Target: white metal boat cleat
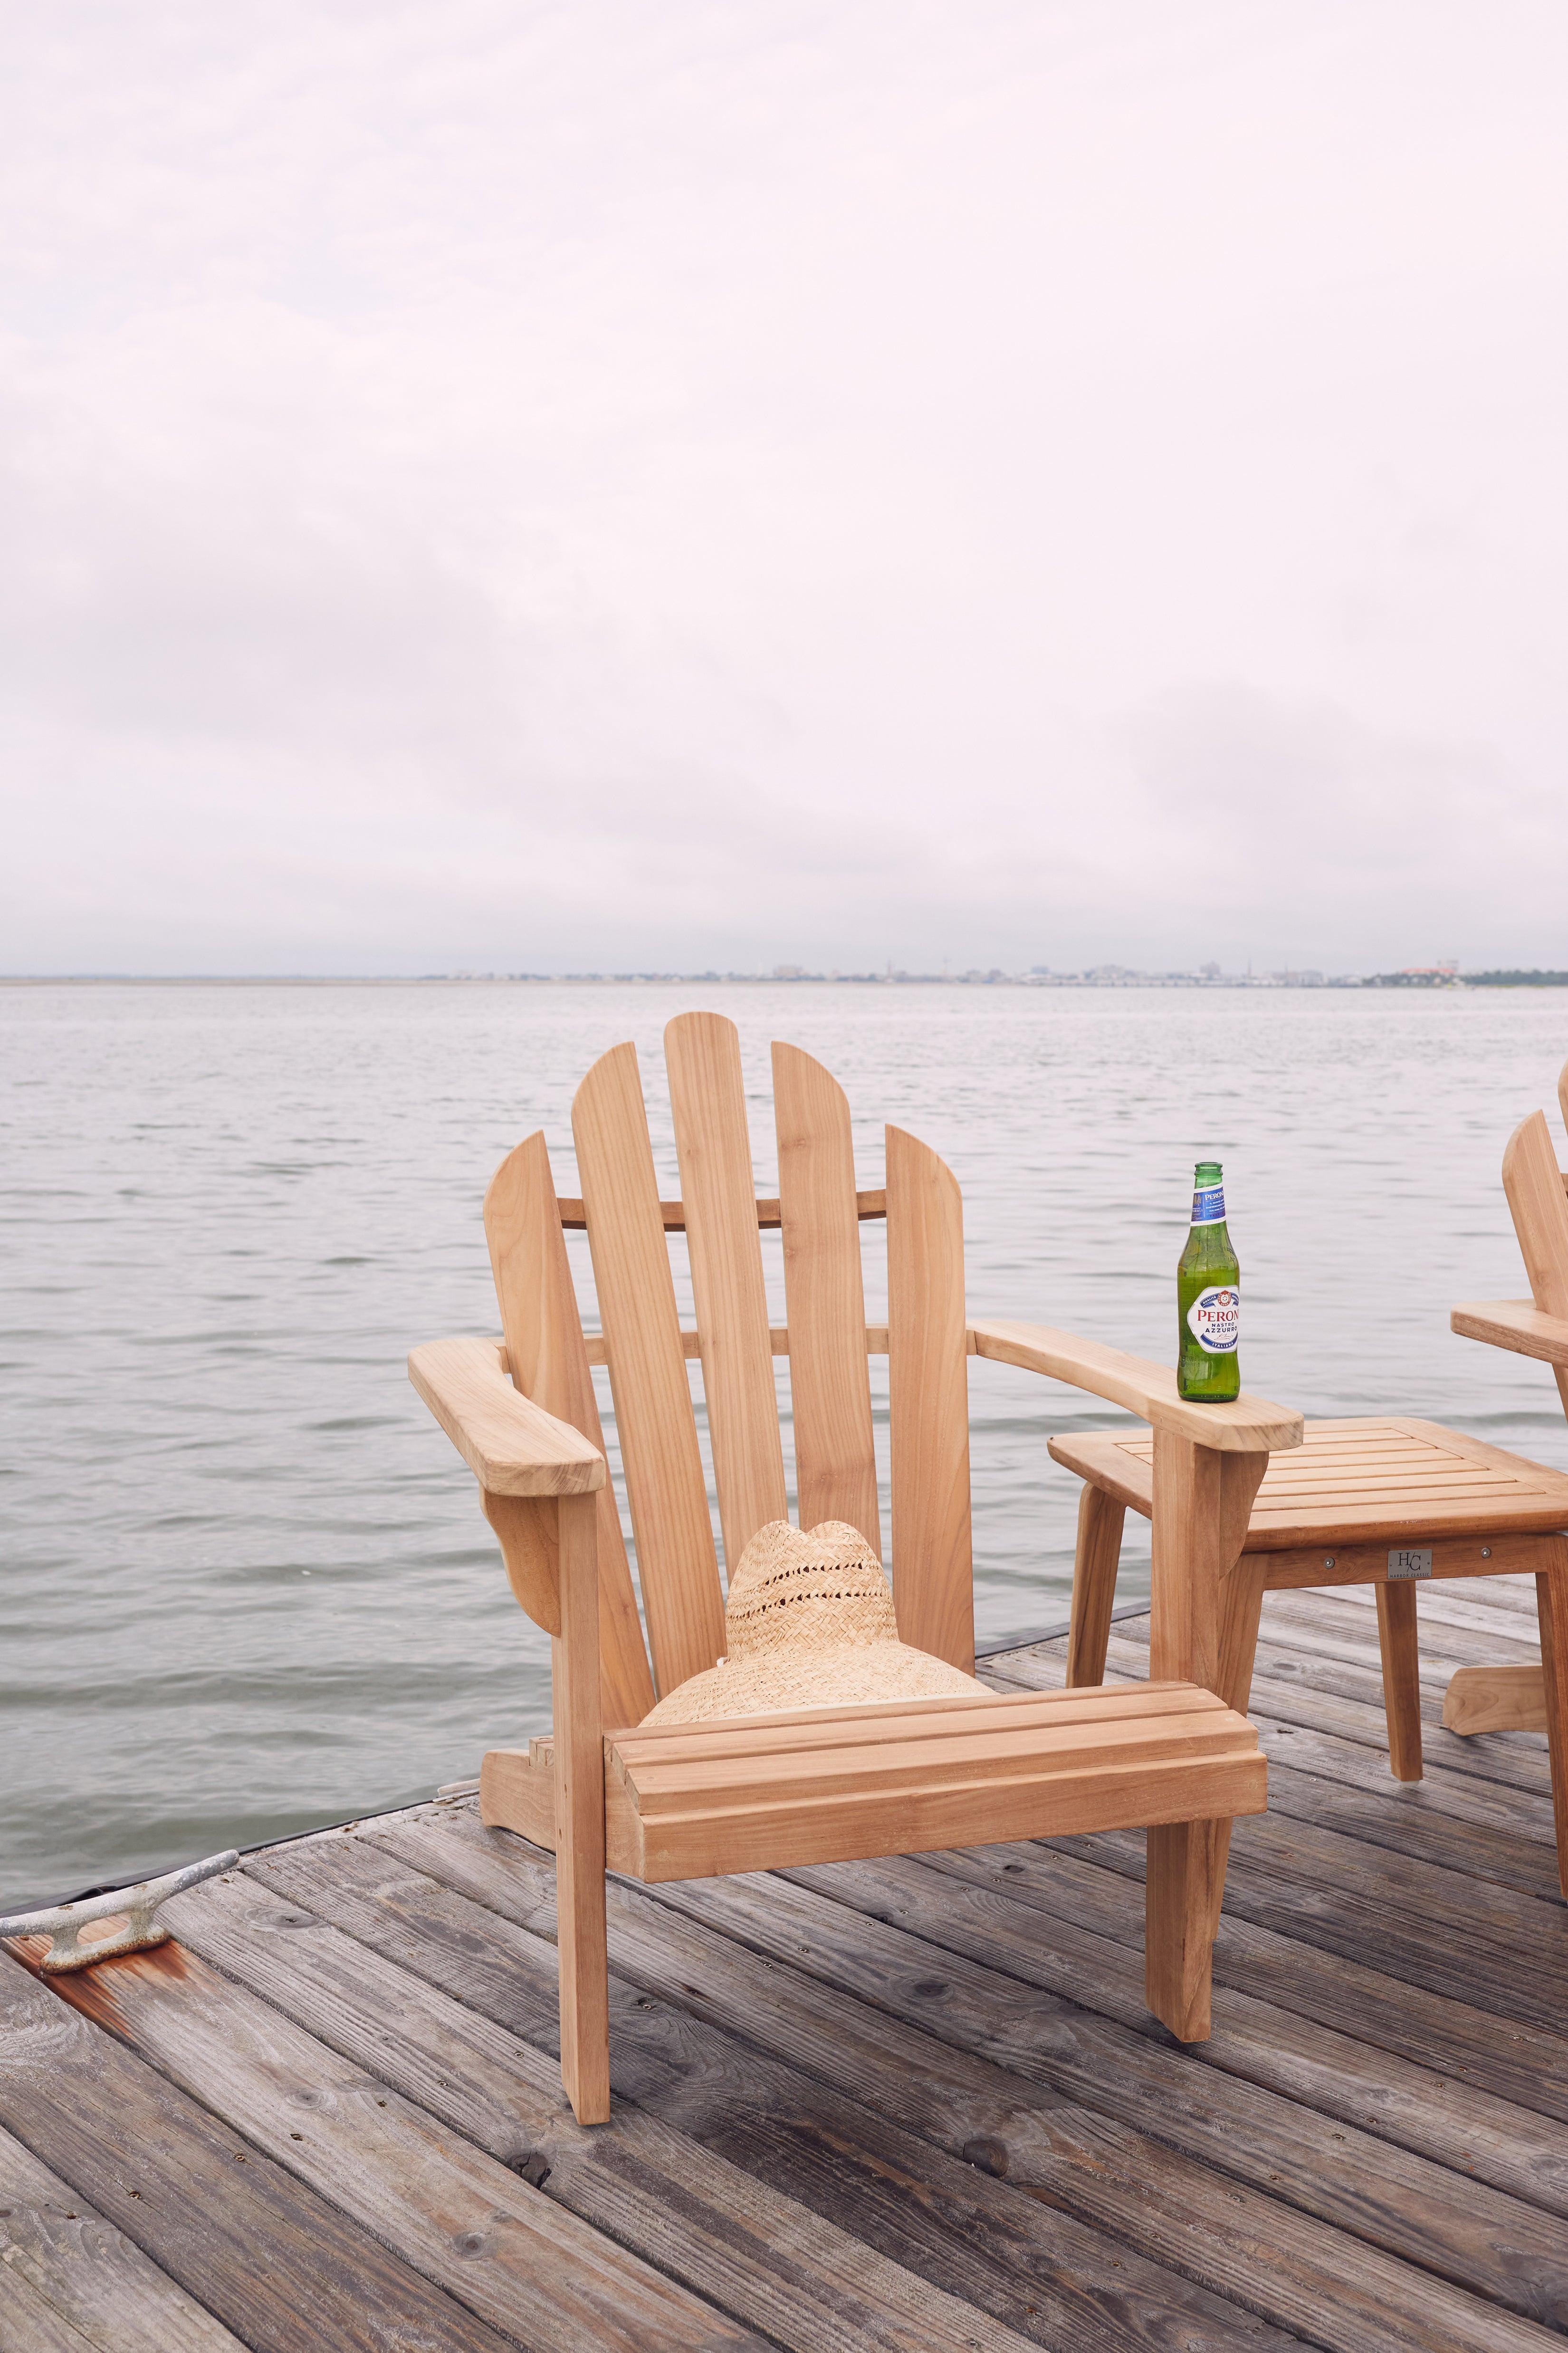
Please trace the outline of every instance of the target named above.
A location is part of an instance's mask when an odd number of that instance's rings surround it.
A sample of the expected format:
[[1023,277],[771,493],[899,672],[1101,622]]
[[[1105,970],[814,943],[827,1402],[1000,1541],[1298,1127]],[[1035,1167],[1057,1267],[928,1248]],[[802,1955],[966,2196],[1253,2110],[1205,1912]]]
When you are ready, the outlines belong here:
[[155,1910],[165,1898],[187,1890],[238,1863],[238,1851],[230,1850],[135,1885],[24,1914],[0,1918],[0,1939],[48,1934],[53,1941],[38,1966],[47,1974],[77,1970],[110,1957],[162,1945],[173,1932],[154,1920]]

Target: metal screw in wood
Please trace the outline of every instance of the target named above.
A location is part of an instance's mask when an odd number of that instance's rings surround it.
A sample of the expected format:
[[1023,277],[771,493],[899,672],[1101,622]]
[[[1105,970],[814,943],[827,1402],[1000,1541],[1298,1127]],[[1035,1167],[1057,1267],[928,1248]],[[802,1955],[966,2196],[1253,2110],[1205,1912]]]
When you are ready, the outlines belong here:
[[238,1851],[229,1850],[134,1886],[0,1919],[0,1939],[47,1934],[54,1939],[38,1966],[47,1974],[80,1969],[113,1957],[162,1945],[173,1933],[153,1919],[157,1907],[165,1898],[191,1888],[232,1867],[238,1862]]

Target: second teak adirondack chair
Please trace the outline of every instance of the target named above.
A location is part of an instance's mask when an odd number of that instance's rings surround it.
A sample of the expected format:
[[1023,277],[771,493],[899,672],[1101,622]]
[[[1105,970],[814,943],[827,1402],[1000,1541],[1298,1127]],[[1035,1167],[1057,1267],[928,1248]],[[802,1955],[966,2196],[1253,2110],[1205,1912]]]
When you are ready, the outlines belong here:
[[[1227,1628],[1225,1588],[1269,1451],[1300,1443],[1300,1416],[1252,1398],[1211,1407],[1180,1401],[1172,1372],[1089,1339],[1026,1324],[966,1318],[960,1189],[939,1156],[901,1129],[887,1128],[885,1192],[857,1191],[847,1098],[820,1063],[786,1044],[773,1047],[779,1198],[756,1198],[736,1028],[721,1016],[693,1012],[669,1023],[665,1043],[682,1198],[660,1202],[636,1051],[621,1044],[594,1064],[576,1093],[572,1118],[582,1200],[557,1199],[542,1133],[518,1145],[491,1180],[484,1213],[505,1338],[438,1340],[412,1352],[410,1377],[475,1473],[518,1600],[552,1640],[552,1738],[484,1757],[481,1815],[556,1851],[563,2077],[582,2122],[609,2116],[605,1867],[649,1882],[1127,1827],[1147,1827],[1146,1999],[1182,2040],[1208,2034],[1211,1957],[1231,1817],[1264,1809],[1266,1769],[1252,1726],[1217,1699]],[[788,1516],[773,1357],[787,1355],[800,1526],[841,1519],[882,1552],[868,1355],[889,1356],[893,1589],[900,1639],[969,1671],[974,1660],[966,1357],[973,1353],[1053,1377],[1133,1411],[1154,1429],[1152,1683],[1144,1685],[822,1707],[637,1730],[656,1698],[716,1664],[724,1644],[723,1602],[687,1361],[700,1357],[724,1554],[731,1568],[758,1528]],[[648,1639],[646,1651],[591,1374],[607,1366]],[[888,1325],[865,1324],[859,1223],[887,1219]],[[563,1229],[586,1226],[602,1332],[585,1335],[574,1293]],[[759,1229],[781,1226],[787,1327],[770,1330]],[[697,1329],[680,1329],[667,1234],[686,1232]]]

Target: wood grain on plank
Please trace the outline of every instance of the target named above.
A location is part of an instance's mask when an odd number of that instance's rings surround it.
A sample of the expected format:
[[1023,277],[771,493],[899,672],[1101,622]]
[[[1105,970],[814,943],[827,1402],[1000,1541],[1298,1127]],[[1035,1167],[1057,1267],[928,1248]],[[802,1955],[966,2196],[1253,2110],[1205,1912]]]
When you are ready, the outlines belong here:
[[[1215,1947],[1215,2029],[1191,2054],[1194,2063],[1265,2086],[1331,2120],[1372,2128],[1379,2137],[1568,2220],[1568,2038],[1525,2028],[1500,2036],[1497,2020],[1480,2008],[1426,1993],[1375,1968],[1317,1949],[1226,1912]],[[1082,1852],[1036,1844],[954,1852],[928,1860],[928,1867],[1033,1906],[1052,1918],[1052,1927],[1037,1933],[1037,1982],[1141,2030],[1142,1918],[1136,1881]],[[1331,2132],[1318,2148],[1331,2159],[1341,2146]],[[1108,1938],[1124,1949],[1115,1959],[1094,1939]]]
[[[608,2127],[586,2133],[562,2113],[554,2060],[514,2031],[518,2016],[539,2036],[552,2017],[553,1957],[549,1946],[425,1884],[431,1907],[421,1914],[416,1877],[369,1848],[334,1844],[300,1855],[282,1877],[301,1901],[285,1902],[258,1880],[239,1878],[179,1910],[181,1938],[340,2052],[515,2170],[524,2169],[549,2199],[797,2353],[838,2353],[847,2340],[874,2353],[959,2353],[967,2342],[1023,2353],[1012,2332],[991,2328],[954,2300],[623,2097]],[[475,2002],[478,1987],[506,1986],[505,2020]],[[304,1909],[318,1888],[349,1927]],[[637,2014],[622,1989],[617,2003],[617,2040],[623,2013]],[[405,1965],[416,1947],[422,1974]]]
[[724,1648],[723,1606],[711,1527],[636,1052],[629,1042],[599,1058],[577,1090],[572,1112],[574,1145],[589,1220],[589,1240],[637,1552],[637,1573],[658,1689],[661,1694],[715,1663]]
[[[1270,1727],[1256,1703],[1269,1752],[1269,1803],[1272,1813],[1333,1830],[1382,1850],[1377,1869],[1385,1874],[1390,1904],[1401,1901],[1397,1858],[1438,1868],[1438,1886],[1452,1889],[1454,1873],[1468,1873],[1467,1902],[1473,1925],[1479,1929],[1489,1884],[1500,1899],[1511,1889],[1528,1897],[1555,1898],[1558,1873],[1551,1799],[1434,1764],[1420,1785],[1407,1793],[1369,1786],[1364,1746],[1316,1729],[1311,1724]],[[1544,1940],[1533,1966],[1551,1974],[1559,1967],[1560,1929],[1542,1924]],[[1376,1646],[1362,1646],[1361,1655],[1376,1664]],[[1122,1620],[1118,1635],[1136,1630],[1139,1621]],[[1009,1668],[1017,1680],[1029,1680],[1029,1670]],[[1122,1654],[1129,1662],[1136,1655],[1129,1644]]]
[[[1003,2178],[1000,2233],[983,2205],[964,2223],[994,2267],[1023,2232],[1005,2203],[1013,2186],[1096,2218],[1285,2326],[1311,2314],[1313,2341],[1344,2348],[1399,2344],[1405,2331],[1450,2346],[1487,2345],[1499,2317],[1504,2344],[1531,2344],[1531,2323],[1489,2313],[1469,2292],[1410,2273],[1403,2262],[1279,2202],[1279,2183],[1322,2168],[1317,2189],[1369,2229],[1445,2247],[1449,2276],[1458,2253],[1442,2236],[1450,2216],[1470,2216],[1464,2257],[1510,2283],[1515,2303],[1557,2295],[1556,2226],[1499,2200],[1479,2213],[1468,2185],[1459,2185],[1429,2238],[1420,2217],[1421,2194],[1443,2180],[1437,2168],[1413,2168],[1413,2189],[1396,2158],[1393,2196],[1376,2189],[1391,2168],[1378,2142],[1319,2126],[1307,2154],[1286,2103],[1279,2103],[1279,2132],[1250,2157],[1262,2193],[1229,2167],[1217,2176],[1183,2151],[1152,2147],[1138,2125],[1156,2113],[1184,2131],[1186,2108],[1163,2075],[1184,2062],[1133,2039],[1123,2083],[1114,2031],[1079,2023],[1076,2008],[981,1972],[983,2015],[993,1992],[1009,2017],[1027,2023],[1019,2052],[999,2021],[994,2064],[970,2050],[969,1971],[964,1962],[799,1886],[742,1882],[672,1889],[661,1901],[694,1926],[661,1919],[650,1897],[628,1886],[611,1894],[616,1967],[646,1989],[624,2032],[646,2045],[648,1996],[672,1992],[683,2006],[816,2073],[816,2136],[845,2150],[873,2134],[872,2109]],[[458,1819],[431,1832],[410,1821],[376,1841],[463,1883],[505,1917],[549,1924],[548,1873],[479,1848]],[[702,2035],[684,2022],[670,2044],[691,2075],[678,2112],[644,2075],[636,2091],[695,2130],[730,2073]],[[745,2106],[759,2121],[772,2108],[765,2067],[752,2060]],[[762,2168],[779,2165],[779,2143],[753,2129],[743,2159]],[[1054,2069],[1070,2047],[1086,2105],[1054,2088]],[[929,2263],[937,2255],[932,2197],[901,2192],[920,2211]],[[1489,2240],[1502,2214],[1517,2225],[1507,2240],[1523,2261],[1510,2269]],[[854,2121],[826,2105],[841,2086],[853,2089],[866,2108]],[[866,2154],[880,2172],[892,2171],[893,2150],[872,2138]],[[1205,2110],[1211,2147],[1221,2145],[1225,2127]],[[840,2173],[817,2194],[853,2194]],[[1106,2076],[1119,2114],[1104,2114]],[[830,2006],[822,2001],[823,1982],[839,1989]]]
[[695,1012],[679,1017],[665,1028],[665,1049],[679,1159],[710,1437],[728,1575],[732,1576],[745,1546],[760,1527],[787,1517],[782,1447],[762,1257],[754,1212],[754,1187],[738,1032],[733,1022],[717,1014]]
[[[546,1411],[575,1428],[602,1454],[604,1435],[557,1207],[543,1132],[536,1132],[517,1146],[499,1166],[485,1194],[483,1217],[511,1377],[521,1390]],[[614,1486],[607,1478],[597,1496],[600,1653],[605,1721],[635,1722],[654,1704],[654,1694]]]
[[[1564,2291],[1559,2224],[1483,2198],[1435,2166],[1407,2165],[1358,2131],[1346,2135],[1320,2119],[1205,2080],[1194,2105],[1179,2094],[1185,2057],[1148,2044],[1133,1955],[1127,1956],[1116,1993],[1144,2034],[1136,2042],[1085,2022],[1071,2003],[1054,2010],[1005,1978],[980,1977],[981,2000],[965,2000],[965,1973],[887,1926],[889,1889],[921,1889],[940,1922],[942,1899],[916,1863],[892,1862],[857,1870],[792,1874],[791,1885],[754,1881],[679,1886],[653,1898],[629,1887],[612,1892],[616,1966],[646,1986],[679,1988],[679,1999],[902,2116],[910,2098],[926,2101],[924,2129],[953,2099],[930,2037],[996,2011],[986,2047],[1012,2066],[1013,2126],[1003,2134],[1008,2179],[1029,2179],[1020,2133],[1019,2076],[1063,2087],[1055,2071],[1069,2051],[1072,2084],[1099,2110],[1110,2097],[1134,2126],[1155,2113],[1216,2152],[1229,2133],[1242,2141],[1219,2205],[1235,2207],[1237,2171],[1321,2213],[1331,2211],[1424,2263],[1437,2256],[1450,2277],[1458,2262],[1474,2285],[1510,2280],[1515,2310],[1557,2312]],[[548,1871],[504,1857],[458,1816],[437,1826],[408,1821],[379,1841],[447,1877],[508,1916],[548,1923]],[[795,1970],[873,2001],[884,2013],[877,2031],[892,2038],[870,2073],[854,2043],[871,2021],[842,2000],[826,2010],[807,1985],[789,1996]],[[1027,1977],[1098,1984],[1106,1948],[1092,1937],[1069,1940],[1063,1957],[1051,1936]],[[693,1949],[657,1925],[658,1906],[726,1929],[765,1958]],[[1271,2219],[1263,2232],[1299,2290],[1294,2270],[1304,2242]],[[1357,2254],[1340,2248],[1351,2307],[1365,2327]],[[1357,2122],[1352,2103],[1363,2094],[1353,2068],[1340,2090],[1339,2116]],[[1159,2172],[1123,2159],[1100,2168],[1130,2182]],[[1057,2110],[1047,2121],[1053,2144],[1066,2145],[1076,2123]],[[972,1952],[986,1961],[984,1906],[971,1922]],[[1208,2206],[1199,2177],[1184,2182],[1194,2221]],[[1039,1933],[1018,1922],[1018,1950],[1041,1950]],[[1325,2059],[1322,2084],[1351,2057],[1343,2044]],[[962,2135],[966,2118],[960,2100],[946,2126]],[[1450,2103],[1449,2129],[1457,2135],[1460,2116]],[[833,1908],[848,1893],[848,1917]],[[1044,2053],[1044,2075],[1027,2054]]]
[[[1253,1721],[1290,1724],[1333,1735],[1375,1754],[1359,1767],[1364,1782],[1386,1768],[1387,1725],[1381,1672],[1345,1668],[1313,1660],[1310,1683],[1301,1671],[1307,1663],[1268,1642],[1260,1645],[1247,1708]],[[1489,1742],[1479,1745],[1446,1736],[1441,1728],[1437,1678],[1423,1695],[1424,1743],[1430,1735],[1432,1759],[1443,1773],[1536,1796],[1550,1797],[1550,1763],[1524,1744]],[[1108,1647],[1108,1670],[1118,1676],[1136,1673],[1147,1659],[1147,1648],[1114,1636]]]
[[807,1529],[826,1519],[857,1526],[879,1558],[882,1547],[867,1355],[862,1270],[849,1109],[842,1090],[823,1065],[795,1047],[774,1041],[772,1052],[799,1525]]
[[[879,2284],[879,2257],[917,2271],[979,2315],[996,2314],[1067,2353],[1153,2353],[1172,2339],[1273,2349],[1273,2332],[1131,2246],[1075,2219],[1072,2186],[1081,2177],[1089,2201],[1121,2218],[1134,2214],[1140,2141],[1005,2081],[984,2107],[956,2102],[940,2136],[905,2128],[906,2073],[919,2074],[920,2116],[942,2112],[949,2074],[941,2045],[912,2031],[894,2054],[870,2040],[881,2022],[850,2004],[827,2034],[823,2067],[782,2063],[709,2019],[712,2005],[733,2016],[730,1963],[747,1959],[707,1931],[687,1927],[631,1888],[610,1892],[617,1956],[632,1977],[612,1978],[617,2127],[629,2102],[679,2127],[689,2148],[727,2154],[759,2182],[857,2235],[867,2291]],[[365,1942],[439,1986],[457,1977],[466,2003],[533,2041],[552,2021],[549,1879],[535,1859],[500,1855],[497,1841],[431,1837],[427,1822],[407,1818],[374,1841],[379,1873],[358,1862],[346,1875],[296,1849],[261,1859],[269,1881],[302,1902],[317,1901]],[[1025,2172],[1025,2187],[996,2179],[983,2143],[1021,2100],[1051,2111],[1032,2137],[1048,2172]],[[769,2041],[785,2019],[810,2052],[821,1997],[807,1980],[784,1979],[752,1961],[746,1989],[768,2011]],[[682,1969],[691,1985],[678,2005],[649,1992],[641,1956],[652,1938],[659,1968]],[[464,1894],[437,1883],[455,1854]],[[773,2326],[786,2340],[792,2304],[786,2293]],[[1013,2116],[1019,2147],[1030,2138],[1027,2116]],[[691,2178],[708,2179],[699,2156]],[[1027,2185],[1047,2186],[1043,2204]]]
[[[1568,2007],[1562,1918],[1551,1849],[1516,1841],[1534,1864],[1529,1887],[1500,1875],[1510,1866],[1497,1860],[1500,1834],[1440,1818],[1429,1822],[1426,1852],[1410,1835],[1394,1843],[1389,1822],[1421,1825],[1426,1815],[1401,1804],[1392,1783],[1387,1799],[1276,1765],[1270,1770],[1270,1810],[1237,1826],[1226,1884],[1226,1911],[1442,1995],[1488,2010],[1500,2019],[1558,2032]],[[1075,1850],[1143,1879],[1143,1841],[1124,1832],[1075,1842]],[[1521,1950],[1532,1957],[1529,1971],[1518,1966]]]
[[238,2338],[168,2276],[87,2200],[9,2134],[0,2130],[0,2346],[8,2353],[52,2353],[56,2344],[78,2353],[244,2353]]
[[[898,1985],[907,1995],[921,1983],[944,1985],[940,2001],[915,1994],[907,2012],[946,2039],[979,2043],[1011,2070],[1130,2118],[1160,2116],[1162,2138],[1363,2242],[1455,2280],[1548,2327],[1568,2313],[1568,2263],[1560,2220],[1363,2131],[1348,2098],[1339,2102],[1340,2120],[1153,2041],[1141,2017],[1136,1958],[1054,1916],[1049,1931],[987,1873],[984,1856],[952,1856],[934,1863],[892,1858],[851,1871],[791,1873],[805,1900],[783,1906],[779,1933],[810,1944],[809,1969],[837,1986]],[[1074,1972],[1089,1975],[1102,2015],[1097,2029],[1074,2039],[1041,1996],[1070,1986]],[[707,1917],[731,1906],[731,1890],[714,1889]],[[837,1923],[822,1909],[822,1897],[847,1907],[852,1917]],[[746,1933],[757,1942],[754,1904],[746,1907]],[[1354,2278],[1357,2257],[1344,2251],[1348,2279]],[[701,1896],[695,1888],[675,1899],[684,1905]]]
[[182,2086],[490,2326],[545,2353],[615,2348],[615,2353],[753,2351],[758,2340],[539,2194],[537,2189],[193,1954],[173,1945],[59,1981],[66,1999]]
[[[1289,1922],[1273,1928],[1254,1916],[1258,1898],[1276,1892],[1268,1871],[1249,1877],[1245,1852],[1229,1880],[1215,1977],[1326,2025],[1342,2026],[1367,2046],[1356,2069],[1345,2070],[1344,2097],[1363,2101],[1384,2127],[1390,2088],[1378,2054],[1392,2051],[1433,2071],[1428,2082],[1457,2103],[1450,2129],[1463,2131],[1472,2085],[1568,2124],[1568,2040],[1514,2020],[1500,2033],[1497,2017],[1477,2005],[1485,1983],[1432,1992],[1394,1973],[1408,1943],[1424,1951],[1432,1942],[1428,1885],[1412,1888],[1414,1922],[1394,1915],[1386,1950],[1377,1945],[1375,1878],[1383,1858],[1373,1854],[1373,1882],[1355,1869],[1356,1847],[1335,1839],[1313,1883],[1313,1911],[1348,1925],[1373,1921],[1360,1956],[1308,1944]],[[1116,1834],[1049,1849],[986,1851],[973,1860],[1013,1874],[1067,1874],[1066,1915],[1142,1948],[1142,1921],[1135,1891],[1142,1874],[1142,1843],[1134,1835]],[[1538,2182],[1551,2181],[1559,2210],[1568,2207],[1568,2173],[1561,2140],[1542,2147],[1518,2116],[1489,2144],[1491,2164],[1515,2162],[1527,2175],[1492,2172],[1504,2185],[1518,2188],[1534,2167]],[[1266,1644],[1263,1654],[1271,1675],[1254,1686],[1310,1706],[1315,1692],[1292,1692],[1278,1679],[1290,1657]],[[1283,2088],[1290,2086],[1268,2072],[1280,2036],[1266,2029],[1247,2064]],[[1228,2023],[1194,2056],[1226,2065]],[[1341,1687],[1380,1689],[1375,1672],[1339,1670]],[[1025,1661],[1028,1671],[1045,1676],[1063,1663],[1042,1649]],[[1121,1904],[1105,1892],[1109,1877],[1124,1873],[1132,1882]],[[1292,1852],[1292,1825],[1288,1821],[1274,1830],[1277,1853]],[[1084,1973],[1084,1999],[1100,1999],[1093,1972]],[[1313,2105],[1331,2110],[1335,2103],[1314,2089]]]
[[[7,1956],[0,1956],[0,2121],[255,2353],[384,2352],[400,2343],[426,2353],[504,2353],[516,2338],[493,2329],[257,2147],[110,2035],[100,2032]],[[77,1976],[77,1988],[119,1979],[130,1967],[177,1968],[177,1947],[166,1947]]]

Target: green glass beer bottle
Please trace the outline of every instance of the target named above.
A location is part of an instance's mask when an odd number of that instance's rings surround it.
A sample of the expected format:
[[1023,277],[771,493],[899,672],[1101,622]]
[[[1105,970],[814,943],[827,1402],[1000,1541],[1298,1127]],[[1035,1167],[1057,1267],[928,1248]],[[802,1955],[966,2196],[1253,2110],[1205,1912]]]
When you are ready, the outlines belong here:
[[1177,1389],[1184,1399],[1208,1402],[1226,1402],[1238,1396],[1239,1272],[1237,1260],[1226,1229],[1221,1164],[1205,1161],[1195,1166],[1191,1229],[1178,1265],[1179,1356]]

